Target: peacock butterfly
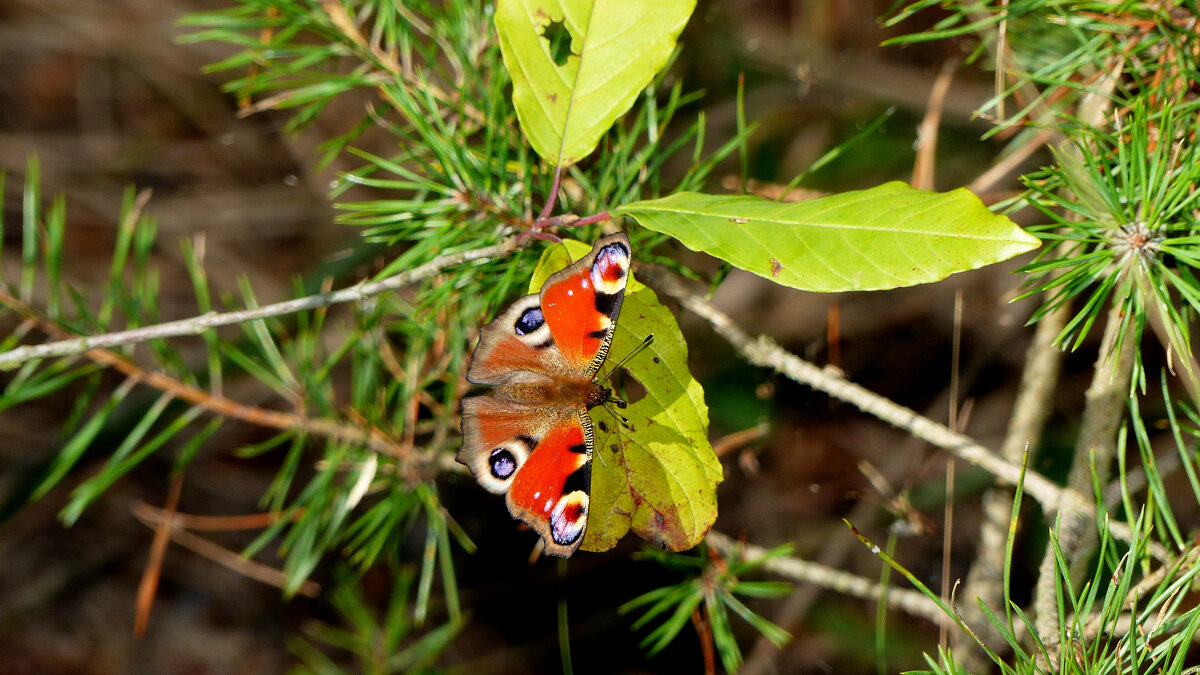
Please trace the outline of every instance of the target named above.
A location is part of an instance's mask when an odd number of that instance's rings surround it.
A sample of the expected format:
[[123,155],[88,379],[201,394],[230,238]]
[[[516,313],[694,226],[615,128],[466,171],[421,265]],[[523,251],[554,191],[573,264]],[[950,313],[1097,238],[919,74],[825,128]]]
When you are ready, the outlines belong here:
[[457,458],[486,490],[505,495],[509,512],[542,535],[547,553],[568,558],[583,541],[589,506],[591,460],[594,447],[594,429],[588,410],[613,400],[612,391],[596,381],[596,374],[607,356],[623,299],[631,259],[630,240],[621,232],[598,239],[588,255],[548,278],[539,293],[523,297],[492,322],[484,326],[466,378],[472,383],[494,387],[490,394],[464,398],[462,420],[463,444]]

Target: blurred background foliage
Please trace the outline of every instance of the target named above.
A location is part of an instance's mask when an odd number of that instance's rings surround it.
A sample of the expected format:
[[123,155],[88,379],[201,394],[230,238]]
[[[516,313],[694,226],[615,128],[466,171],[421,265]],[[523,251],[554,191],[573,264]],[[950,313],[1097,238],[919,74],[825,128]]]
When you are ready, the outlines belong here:
[[[436,664],[477,673],[559,671],[565,612],[571,657],[578,672],[698,672],[704,667],[702,639],[687,629],[650,659],[637,643],[658,639],[653,621],[638,635],[624,604],[681,585],[681,571],[632,556],[640,544],[628,539],[612,554],[575,556],[568,567],[527,563],[532,537],[517,530],[496,501],[459,472],[418,489],[382,489],[349,528],[340,504],[293,499],[304,485],[351,481],[367,453],[347,447],[314,463],[295,439],[240,422],[196,427],[101,491],[88,487],[156,405],[156,393],[136,389],[127,400],[92,397],[121,389],[121,376],[97,370],[32,403],[7,402],[0,414],[0,556],[0,649],[9,672],[280,672],[294,664],[312,671],[390,672]],[[216,0],[9,1],[0,7],[0,166],[5,172],[3,271],[11,285],[22,258],[23,204],[32,180],[63,242],[62,276],[74,287],[105,287],[111,277],[111,253],[128,236],[133,292],[118,313],[142,323],[192,316],[205,309],[268,303],[319,290],[325,279],[355,279],[403,269],[440,253],[494,242],[497,213],[538,211],[550,176],[527,171],[514,180],[509,162],[528,167],[529,156],[499,156],[482,168],[454,143],[428,149],[438,172],[469,171],[482,191],[510,199],[505,205],[476,199],[453,180],[426,181],[387,164],[398,144],[363,108],[382,96],[415,124],[428,114],[432,99],[375,87],[369,70],[337,72],[345,97],[245,116],[228,90],[249,74],[228,45],[195,39],[198,24],[178,25],[190,13],[227,8]],[[912,176],[916,133],[942,65],[969,62],[978,45],[968,37],[884,47],[880,43],[948,20],[936,7],[893,27],[879,23],[892,3],[837,0],[700,2],[656,98],[645,98],[600,151],[614,171],[581,174],[566,207],[583,214],[689,182],[713,192],[737,190],[742,171],[736,154],[696,171],[690,163],[702,112],[705,155],[720,158],[738,132],[738,86],[743,83],[745,118],[758,126],[746,143],[745,166],[752,188],[769,194],[841,142],[857,143],[805,179],[804,188],[839,192]],[[767,431],[726,447],[717,529],[768,547],[789,542],[800,557],[877,579],[880,562],[857,545],[841,518],[868,532],[924,516],[941,521],[946,462],[920,442],[791,381],[750,369],[695,316],[681,314],[695,373],[706,388],[715,439],[766,424]],[[162,360],[248,404],[271,407],[294,386],[283,363],[306,362],[305,389],[322,412],[369,411],[361,422],[420,435],[429,450],[451,449],[456,439],[429,435],[399,402],[421,388],[423,420],[450,418],[473,328],[522,288],[537,250],[488,268],[462,266],[384,302],[224,333],[232,346],[215,359],[211,340],[179,340],[157,352]],[[971,406],[965,430],[989,448],[1000,445],[1022,369],[1033,302],[1013,303],[1017,262],[889,293],[799,294],[733,270],[712,298],[741,325],[772,336],[788,349],[937,420],[950,408],[955,296],[963,300],[957,397]],[[740,601],[793,636],[780,654],[749,622],[727,622],[755,670],[769,654],[778,672],[872,672],[918,667],[938,636],[936,625],[893,613],[882,632],[875,605],[807,586],[780,603],[775,588],[749,585]],[[993,75],[972,61],[957,72],[943,104],[935,188],[966,184],[991,166],[1009,138],[973,113],[994,95]],[[488,21],[467,15],[445,19],[477,40],[452,44],[434,60],[461,76],[466,99],[493,104],[463,112],[462,121],[518,146],[505,90],[472,66],[493,45]],[[233,517],[286,505],[303,507],[274,522],[222,520],[198,539],[167,546],[147,634],[134,638],[138,587],[153,555],[156,511],[176,492],[180,512]],[[1080,333],[1080,349],[1066,357],[1037,471],[1062,474],[1100,338]],[[960,470],[949,577],[963,577],[974,549],[986,473]],[[932,588],[941,584],[942,532],[915,526],[891,551]],[[79,401],[116,400],[105,424],[59,472],[53,463],[81,418]],[[350,380],[354,359],[378,359],[370,373],[412,373],[404,359],[438,362],[440,381]],[[1014,599],[1024,603],[1042,551],[1036,541],[1021,541],[1014,555]],[[236,553],[249,548],[262,566],[292,572],[291,599],[253,577]],[[647,258],[722,274],[711,261],[676,247],[647,248]],[[687,140],[650,172],[620,173],[634,152]],[[652,142],[647,122],[674,91],[676,106]],[[345,324],[341,343],[319,344],[319,320]],[[381,191],[416,190],[420,197],[379,204]],[[359,567],[353,572],[319,555],[330,548]],[[1009,200],[1022,187],[1014,182],[984,200]],[[1165,356],[1149,349],[1145,369],[1156,373]],[[278,557],[277,543],[315,555]],[[859,468],[866,462],[885,480],[871,482]],[[1026,160],[1027,171],[1051,159],[1046,152]],[[295,351],[273,355],[280,334]],[[151,191],[143,206],[126,186]],[[382,472],[379,480],[404,483],[409,477]],[[141,225],[120,229],[140,207]]]

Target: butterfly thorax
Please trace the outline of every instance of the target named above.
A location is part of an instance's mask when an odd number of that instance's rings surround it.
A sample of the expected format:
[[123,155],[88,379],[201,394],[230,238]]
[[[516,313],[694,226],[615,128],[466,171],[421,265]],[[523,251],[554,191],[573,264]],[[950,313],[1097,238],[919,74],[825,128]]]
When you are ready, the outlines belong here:
[[503,384],[496,388],[496,395],[524,404],[538,406],[577,406],[582,405],[589,409],[607,402],[612,398],[612,390],[589,378],[558,377],[531,379]]

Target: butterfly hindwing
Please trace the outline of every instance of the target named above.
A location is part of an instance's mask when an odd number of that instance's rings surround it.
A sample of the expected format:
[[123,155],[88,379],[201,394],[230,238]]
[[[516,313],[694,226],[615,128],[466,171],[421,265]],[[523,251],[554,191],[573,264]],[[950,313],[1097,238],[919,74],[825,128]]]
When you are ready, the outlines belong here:
[[510,513],[528,524],[541,534],[548,553],[565,557],[574,552],[582,541],[589,503],[591,442],[591,422],[586,412],[580,408],[575,415],[564,416],[537,444],[513,477],[506,499]]
[[507,495],[506,502],[511,513],[544,536],[547,553],[567,557],[574,551],[582,540],[589,500],[592,423],[585,409],[572,407],[532,407],[496,396],[476,396],[464,400],[463,419],[464,446],[457,459],[469,467],[481,486],[494,493]]
[[494,396],[475,396],[463,400],[463,446],[458,455],[458,461],[467,465],[481,486],[493,493],[504,494],[509,490],[516,472],[524,463],[553,422],[536,409]]
[[463,400],[463,445],[457,457],[489,492],[504,493],[510,513],[542,534],[547,553],[567,557],[579,547],[585,530],[589,500],[593,429],[587,408],[607,399],[609,391],[592,379],[606,358],[623,298],[631,258],[628,238],[621,232],[598,240],[588,255],[548,278],[539,293],[522,297],[494,321],[484,326],[467,377],[470,382],[494,386],[492,393]]

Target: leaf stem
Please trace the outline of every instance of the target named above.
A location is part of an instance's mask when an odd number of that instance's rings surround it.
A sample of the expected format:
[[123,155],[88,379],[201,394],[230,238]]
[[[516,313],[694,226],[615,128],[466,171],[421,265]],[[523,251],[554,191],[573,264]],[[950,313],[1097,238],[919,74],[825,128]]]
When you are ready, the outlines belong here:
[[560,165],[555,167],[551,189],[544,207],[537,219],[534,225],[535,228],[548,219],[556,204],[561,182],[562,166]]

